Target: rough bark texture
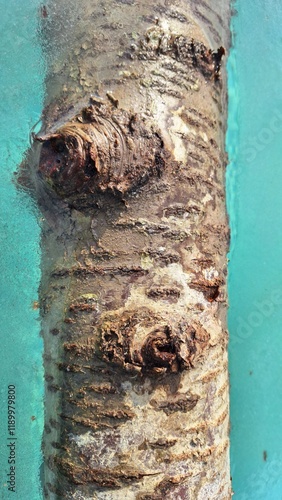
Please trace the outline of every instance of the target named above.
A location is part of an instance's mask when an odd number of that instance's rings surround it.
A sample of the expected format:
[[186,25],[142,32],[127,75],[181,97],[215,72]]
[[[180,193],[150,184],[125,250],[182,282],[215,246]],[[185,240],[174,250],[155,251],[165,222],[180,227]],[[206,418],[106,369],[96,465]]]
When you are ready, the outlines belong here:
[[207,3],[201,1],[87,0],[60,2],[50,0],[42,10],[42,38],[48,57],[45,105],[42,128],[27,159],[28,168],[21,176],[32,188],[42,212],[42,281],[40,289],[42,324],[45,345],[46,419],[44,438],[45,467],[44,486],[46,498],[117,500],[205,499],[230,499],[228,432],[228,387],[226,315],[226,257],[228,238],[224,190],[225,73],[220,75],[221,58],[228,43],[228,2],[213,0]]

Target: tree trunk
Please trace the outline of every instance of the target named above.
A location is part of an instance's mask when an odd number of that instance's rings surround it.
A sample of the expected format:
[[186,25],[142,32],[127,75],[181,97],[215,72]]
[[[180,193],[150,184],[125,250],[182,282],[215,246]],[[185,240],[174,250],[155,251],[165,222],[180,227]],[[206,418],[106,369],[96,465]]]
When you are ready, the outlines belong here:
[[45,498],[120,500],[203,499],[230,499],[228,431],[229,426],[226,313],[226,256],[228,240],[224,186],[224,133],[226,110],[225,72],[220,73],[221,58],[229,39],[228,23],[229,11],[228,1],[198,1],[100,0],[60,1],[50,0],[42,10],[42,42],[46,50],[47,66],[46,93],[42,130],[35,140],[22,176],[32,187],[42,213],[42,279],[40,291],[46,385],[44,446],[45,462],[44,482]]

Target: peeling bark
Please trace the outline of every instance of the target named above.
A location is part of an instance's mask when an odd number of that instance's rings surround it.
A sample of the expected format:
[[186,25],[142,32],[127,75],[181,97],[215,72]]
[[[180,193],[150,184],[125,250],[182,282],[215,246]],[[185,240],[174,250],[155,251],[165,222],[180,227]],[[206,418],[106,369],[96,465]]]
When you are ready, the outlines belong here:
[[45,498],[52,499],[226,499],[231,497],[228,450],[228,392],[226,306],[226,256],[228,240],[224,187],[225,72],[221,75],[221,61],[228,43],[228,3],[214,0],[208,3],[177,0],[152,3],[146,0],[87,0],[64,2],[48,1],[42,15],[42,39],[49,53],[43,124],[19,176],[35,196],[42,213],[42,276],[40,302],[45,351],[46,400],[44,442],[45,467],[44,478]]

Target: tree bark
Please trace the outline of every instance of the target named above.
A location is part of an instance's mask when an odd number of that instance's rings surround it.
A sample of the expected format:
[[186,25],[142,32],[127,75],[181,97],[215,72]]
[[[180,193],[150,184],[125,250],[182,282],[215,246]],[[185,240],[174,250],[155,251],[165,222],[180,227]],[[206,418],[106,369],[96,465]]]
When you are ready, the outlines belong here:
[[229,41],[229,2],[122,0],[87,0],[60,2],[50,0],[42,10],[42,42],[46,50],[47,66],[46,93],[41,132],[36,136],[22,175],[22,181],[29,184],[42,212],[42,278],[40,292],[46,386],[45,407],[44,453],[45,457],[44,490],[45,498],[120,500],[201,499],[230,499],[228,431],[229,426],[226,315],[226,258],[228,235],[224,193],[226,94],[225,70],[220,71],[221,59]]

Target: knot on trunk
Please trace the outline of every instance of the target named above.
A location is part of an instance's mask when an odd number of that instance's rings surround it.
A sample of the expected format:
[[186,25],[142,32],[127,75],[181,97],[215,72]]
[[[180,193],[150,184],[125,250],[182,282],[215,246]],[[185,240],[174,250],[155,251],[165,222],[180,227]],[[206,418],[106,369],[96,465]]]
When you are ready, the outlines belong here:
[[163,143],[158,133],[142,117],[102,104],[94,104],[84,109],[69,122],[59,128],[53,133],[43,136],[37,136],[36,140],[42,142],[38,171],[40,176],[58,195],[71,204],[79,208],[82,201],[87,202],[88,206],[95,203],[95,194],[106,192],[122,196],[142,185],[152,176],[160,176],[165,165]]
[[193,322],[189,323],[183,318],[168,321],[145,309],[138,312],[125,311],[121,314],[117,313],[113,316],[104,318],[99,327],[100,339],[100,351],[103,359],[127,370],[134,370],[153,374],[176,373],[193,367],[200,358],[209,341],[210,336],[199,323]]

